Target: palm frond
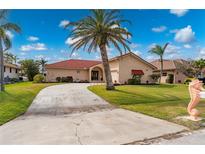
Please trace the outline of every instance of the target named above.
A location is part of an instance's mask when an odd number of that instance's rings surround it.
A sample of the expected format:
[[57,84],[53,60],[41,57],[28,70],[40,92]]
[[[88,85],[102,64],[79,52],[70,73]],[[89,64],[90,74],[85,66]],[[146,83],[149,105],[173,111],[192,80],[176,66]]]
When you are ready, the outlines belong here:
[[10,39],[8,35],[4,35],[6,36],[2,37],[2,41],[3,41],[5,47],[4,51],[6,51],[12,47],[12,44]]
[[6,30],[18,32],[16,33],[19,33],[21,32],[21,28],[16,24],[11,23],[7,23],[0,26],[0,27]]
[[0,10],[0,20],[5,19],[6,19],[6,16],[8,12],[8,10],[2,9],[4,10]]

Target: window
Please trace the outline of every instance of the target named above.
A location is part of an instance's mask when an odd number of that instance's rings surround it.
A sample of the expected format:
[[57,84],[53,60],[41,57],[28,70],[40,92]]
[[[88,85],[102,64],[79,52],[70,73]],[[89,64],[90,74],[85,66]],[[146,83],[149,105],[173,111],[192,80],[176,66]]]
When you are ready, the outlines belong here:
[[10,73],[12,73],[12,68],[10,68]]
[[80,70],[77,70],[78,75],[80,72]]
[[167,73],[163,73],[162,76],[167,76]]
[[4,72],[6,72],[6,67],[4,65]]
[[17,68],[15,72],[18,73],[18,69]]

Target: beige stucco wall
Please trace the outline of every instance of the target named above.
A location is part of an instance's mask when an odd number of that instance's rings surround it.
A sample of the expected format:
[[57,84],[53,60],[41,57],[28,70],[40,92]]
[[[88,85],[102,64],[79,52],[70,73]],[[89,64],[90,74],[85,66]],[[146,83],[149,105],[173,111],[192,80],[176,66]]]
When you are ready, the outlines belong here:
[[63,77],[72,76],[74,81],[83,80],[88,80],[89,82],[89,70],[74,70],[58,69],[45,69],[47,70],[47,74],[46,79],[48,82],[56,82],[56,78],[59,77]]
[[[161,83],[166,83],[166,80],[168,76],[168,74],[173,74],[174,75],[174,79],[173,83],[177,83],[175,84],[180,83],[179,81],[181,81],[182,84],[184,81],[187,77],[188,76],[185,76],[182,72],[175,70],[170,71],[172,70],[169,71],[163,71],[163,73],[167,73],[167,76],[162,76],[161,79]],[[154,72],[158,74],[161,72],[157,71],[159,72]]]
[[119,61],[117,60],[113,60],[115,61],[110,61],[109,63],[111,72],[112,78],[113,83],[119,83]]
[[[128,56],[124,56],[119,59],[113,60],[109,62],[113,83],[118,83],[123,84],[128,81],[128,79],[132,78],[131,70],[135,69],[138,70],[143,70],[144,74],[141,79],[142,84],[143,83],[146,83],[146,81],[150,81],[148,82],[151,83],[153,82],[150,76],[153,72],[153,68],[140,60],[131,55],[126,55]],[[77,70],[54,69],[47,69],[47,81],[51,82],[55,82],[56,81],[56,77],[61,77],[72,76],[74,80],[89,80],[87,81],[92,82],[91,79],[91,71],[94,70],[99,70],[100,74],[99,75],[100,77],[103,76],[103,82],[105,82],[105,76],[104,69],[102,64],[98,64],[89,68],[89,70],[80,70],[80,73],[77,73]],[[101,73],[102,71],[102,75]]]
[[[18,73],[16,73],[16,68],[12,68],[11,74],[10,71],[10,67],[5,66],[4,78],[5,77],[9,76],[7,77],[12,78],[18,78]],[[18,69],[18,71],[19,71],[19,70]]]
[[94,81],[97,82],[105,82],[104,68],[103,68],[102,64],[98,64],[98,65],[93,66],[89,68],[89,82],[94,82],[92,81],[91,80],[91,72],[92,70],[96,70],[99,71],[99,79],[102,78],[103,78],[103,81],[99,80],[100,81]]
[[183,73],[176,70],[174,73],[175,74],[174,79],[174,83],[181,83],[179,82],[180,80],[182,84],[183,82],[184,84],[184,80],[188,77],[183,74]]
[[132,78],[131,70],[135,69],[136,70],[143,70],[144,74],[141,79],[141,83],[146,83],[146,81],[150,81],[148,82],[151,83],[153,82],[151,78],[149,77],[152,73],[153,75],[153,68],[152,68],[146,64],[132,56],[128,55],[128,56],[121,57],[119,60],[119,83],[123,84],[128,81],[128,79]]

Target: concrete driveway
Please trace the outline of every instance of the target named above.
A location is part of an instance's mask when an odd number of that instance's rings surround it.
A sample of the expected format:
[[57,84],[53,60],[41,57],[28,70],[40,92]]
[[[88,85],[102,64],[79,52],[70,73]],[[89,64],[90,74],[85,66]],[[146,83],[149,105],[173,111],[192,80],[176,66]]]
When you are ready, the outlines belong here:
[[162,120],[154,118],[137,113],[114,107],[88,90],[87,87],[91,84],[67,84],[63,85],[58,85],[49,87],[44,89],[39,93],[26,113],[18,118],[1,126],[0,127],[0,144],[127,144],[135,141],[162,136],[163,135],[179,132],[187,128]]

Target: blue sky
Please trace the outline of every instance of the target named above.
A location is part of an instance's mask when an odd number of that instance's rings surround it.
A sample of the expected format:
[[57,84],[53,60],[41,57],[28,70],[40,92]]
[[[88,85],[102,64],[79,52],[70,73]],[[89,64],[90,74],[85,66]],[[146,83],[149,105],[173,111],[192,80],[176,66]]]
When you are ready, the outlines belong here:
[[[205,59],[205,10],[121,10],[121,13],[125,19],[131,20],[132,25],[126,24],[122,26],[126,28],[134,35],[129,39],[132,43],[130,46],[132,51],[149,61],[158,58],[147,51],[155,44],[163,45],[167,42],[171,42],[165,54],[166,59],[182,58],[186,59],[189,58],[196,59],[201,57]],[[69,36],[69,31],[62,28],[62,24],[72,21],[76,21],[89,14],[89,10],[10,10],[8,18],[9,21],[19,24],[22,29],[22,34],[16,34],[12,32],[7,32],[10,36],[14,45],[10,51],[15,54],[21,59],[30,58],[36,59],[43,58],[47,59],[50,63],[52,62],[64,60],[71,58],[76,59],[99,59],[100,55],[98,51],[90,54],[85,51],[80,50],[69,57],[71,51],[69,47],[70,40],[66,38]],[[108,49],[109,51],[109,57],[113,57],[120,54],[115,48],[112,47]]]

